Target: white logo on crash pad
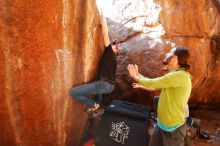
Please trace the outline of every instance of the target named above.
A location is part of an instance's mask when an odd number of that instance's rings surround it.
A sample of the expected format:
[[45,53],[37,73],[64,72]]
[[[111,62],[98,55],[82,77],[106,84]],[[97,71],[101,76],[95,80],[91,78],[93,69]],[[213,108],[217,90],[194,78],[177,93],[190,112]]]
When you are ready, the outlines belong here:
[[124,144],[126,138],[127,140],[128,138],[128,136],[130,128],[123,122],[115,123],[112,122],[111,130],[109,134],[111,138],[112,136],[113,140],[117,141],[116,142]]

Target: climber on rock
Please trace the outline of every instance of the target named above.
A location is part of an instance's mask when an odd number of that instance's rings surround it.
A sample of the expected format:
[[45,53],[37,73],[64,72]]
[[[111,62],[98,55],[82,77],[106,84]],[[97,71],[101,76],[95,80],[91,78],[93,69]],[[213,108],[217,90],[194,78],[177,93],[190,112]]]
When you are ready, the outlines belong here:
[[[112,45],[111,45],[108,33],[108,29],[106,19],[101,13],[101,25],[104,44],[105,49],[101,59],[99,63],[98,69],[98,73],[96,77],[95,81],[75,87],[70,90],[70,94],[73,98],[82,103],[87,107],[87,112],[90,113],[96,112],[100,109],[102,98],[102,94],[104,94],[111,93],[114,89],[116,81],[115,76],[117,64],[116,60],[116,56],[120,51],[121,50],[119,46],[120,45],[113,41]],[[91,96],[96,96],[95,100],[92,99]]]

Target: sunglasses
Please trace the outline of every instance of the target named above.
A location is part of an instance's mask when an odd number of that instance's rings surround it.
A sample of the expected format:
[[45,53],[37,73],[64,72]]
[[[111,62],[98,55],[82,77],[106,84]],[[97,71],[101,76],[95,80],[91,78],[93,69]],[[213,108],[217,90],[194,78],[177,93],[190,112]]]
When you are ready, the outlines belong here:
[[163,65],[168,65],[171,60],[173,56],[174,55],[171,56],[165,60],[163,61]]

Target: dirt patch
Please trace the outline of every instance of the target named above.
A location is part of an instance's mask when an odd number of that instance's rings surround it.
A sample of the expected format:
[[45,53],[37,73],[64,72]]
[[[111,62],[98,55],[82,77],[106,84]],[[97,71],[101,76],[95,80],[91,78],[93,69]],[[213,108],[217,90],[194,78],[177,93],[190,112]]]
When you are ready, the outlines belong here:
[[[191,139],[190,137],[192,146],[220,146],[220,111],[215,110],[197,109],[196,110],[192,109],[191,111],[190,109],[191,115],[192,117],[200,119],[201,123],[201,131],[204,131],[211,135],[212,139],[212,140],[208,142],[206,141],[202,141],[198,136],[192,136]],[[191,134],[193,135],[193,133]]]

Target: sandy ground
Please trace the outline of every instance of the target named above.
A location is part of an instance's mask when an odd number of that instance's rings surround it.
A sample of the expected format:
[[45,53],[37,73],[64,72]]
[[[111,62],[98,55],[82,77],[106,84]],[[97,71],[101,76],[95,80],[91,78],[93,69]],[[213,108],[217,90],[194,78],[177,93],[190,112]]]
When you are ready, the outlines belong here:
[[211,135],[212,139],[210,142],[203,141],[197,137],[195,137],[195,135],[191,137],[191,142],[192,146],[220,146],[220,111],[216,110],[208,110],[202,109],[204,110],[200,110],[196,109],[198,110],[191,110],[191,114],[192,116],[201,120],[201,131],[204,131]]
[[220,128],[219,130],[220,124],[220,120],[212,120],[202,119],[202,124],[201,122],[202,130],[203,131],[204,131],[211,135],[211,137],[212,137],[214,138],[212,140],[208,142],[206,141],[202,141],[200,138],[196,137],[191,138],[191,142],[192,146],[220,146],[220,135],[218,134],[218,137],[215,137],[213,136],[216,136],[216,132],[217,133],[220,133]]

